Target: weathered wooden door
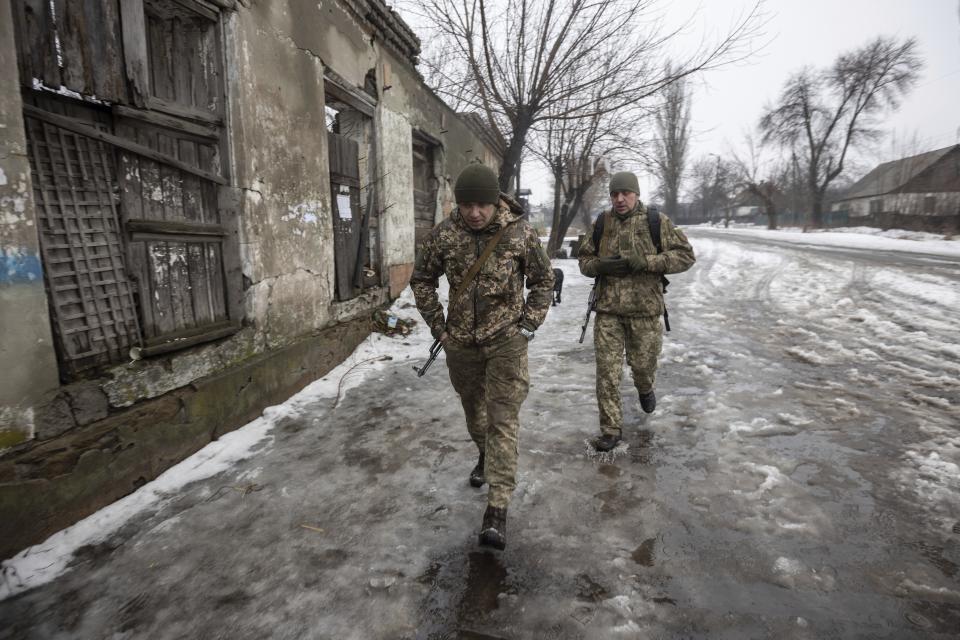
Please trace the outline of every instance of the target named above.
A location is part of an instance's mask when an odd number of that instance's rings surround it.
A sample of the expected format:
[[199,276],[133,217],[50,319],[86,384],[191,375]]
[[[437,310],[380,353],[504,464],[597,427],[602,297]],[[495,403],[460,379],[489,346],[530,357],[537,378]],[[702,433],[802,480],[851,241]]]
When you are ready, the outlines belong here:
[[332,208],[334,235],[336,296],[338,300],[348,300],[358,295],[360,288],[356,286],[358,263],[358,256],[361,246],[362,217],[364,213],[360,200],[359,143],[344,136],[328,132],[328,137]]

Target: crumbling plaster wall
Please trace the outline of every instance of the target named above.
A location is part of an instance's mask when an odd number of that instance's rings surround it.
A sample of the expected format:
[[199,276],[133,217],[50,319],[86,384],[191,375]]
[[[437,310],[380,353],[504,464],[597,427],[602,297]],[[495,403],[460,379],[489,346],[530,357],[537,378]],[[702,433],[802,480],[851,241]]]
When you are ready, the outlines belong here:
[[424,132],[441,143],[435,165],[437,170],[439,207],[437,221],[448,215],[455,205],[453,185],[459,172],[470,163],[481,162],[498,172],[501,159],[495,151],[482,142],[451,108],[424,85],[418,74],[407,65],[396,61],[387,54],[382,63],[383,84],[390,86],[390,90],[384,91],[383,108],[406,114],[410,128]]
[[237,11],[225,13],[227,117],[229,136],[228,171],[232,187],[225,187],[239,214],[242,270],[244,281],[244,328],[229,339],[156,360],[113,368],[113,379],[103,386],[112,406],[123,407],[158,396],[225,369],[255,355],[282,347],[299,337],[365,313],[381,302],[382,295],[372,293],[349,303],[334,303],[334,241],[329,189],[329,168],[324,115],[324,57],[342,59],[341,74],[347,72],[359,84],[375,58],[363,63],[361,52],[371,46],[363,41],[361,28],[339,9],[333,13],[314,2],[293,0],[237,4]]
[[324,120],[323,61],[307,47],[301,46],[291,34],[303,17],[282,2],[252,4],[249,10],[241,8],[228,22],[228,41],[234,43],[233,59],[228,63],[234,183],[245,193],[241,201],[241,251],[246,288],[246,317],[264,337],[267,348],[278,347],[296,336],[329,325],[334,287],[333,228],[330,207],[327,146]]
[[3,379],[0,385],[0,449],[32,436],[34,429],[34,406],[59,384],[41,264],[36,212],[32,200],[32,189],[23,120],[10,1],[0,0],[0,92],[0,364]]
[[[356,317],[402,292],[413,268],[414,212],[412,186],[412,128],[417,128],[443,143],[437,154],[439,217],[453,208],[452,181],[465,164],[480,159],[496,167],[496,158],[442,101],[425,88],[418,74],[371,35],[370,26],[337,1],[278,0],[237,4],[237,11],[225,12],[229,152],[225,155],[231,186],[223,188],[239,215],[245,315],[244,327],[231,338],[167,356],[114,367],[94,394],[91,402],[77,402],[70,389],[64,389],[62,401],[53,402],[37,419],[46,437],[103,417],[109,407],[121,408],[164,394],[332,324]],[[377,77],[376,137],[377,173],[383,180],[378,198],[381,215],[380,249],[389,290],[372,290],[347,303],[334,302],[334,249],[324,109],[324,72],[329,70],[351,88],[361,87],[370,69]],[[47,335],[14,342],[32,346],[37,356],[22,359],[36,364],[37,374],[22,374],[32,389],[56,389],[56,372],[42,283],[29,285],[32,304],[17,304],[19,316],[35,318],[28,326]],[[23,175],[29,185],[29,173],[23,148],[18,89],[15,81],[2,95],[19,103],[3,111],[18,120],[6,130],[20,133],[19,169],[5,169],[6,176]],[[13,38],[3,39],[10,69],[13,65]],[[4,9],[9,13],[9,0],[0,0]]]

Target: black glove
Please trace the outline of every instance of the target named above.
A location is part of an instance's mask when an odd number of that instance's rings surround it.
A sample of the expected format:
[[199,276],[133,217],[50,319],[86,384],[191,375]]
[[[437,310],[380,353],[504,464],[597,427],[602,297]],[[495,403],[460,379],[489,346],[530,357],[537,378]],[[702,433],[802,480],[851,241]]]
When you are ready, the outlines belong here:
[[597,271],[598,275],[603,275],[621,277],[631,274],[630,264],[628,260],[619,256],[607,258],[599,258],[597,266]]
[[631,272],[636,273],[644,272],[648,270],[648,264],[646,256],[644,254],[636,253],[631,253],[624,257],[629,263]]

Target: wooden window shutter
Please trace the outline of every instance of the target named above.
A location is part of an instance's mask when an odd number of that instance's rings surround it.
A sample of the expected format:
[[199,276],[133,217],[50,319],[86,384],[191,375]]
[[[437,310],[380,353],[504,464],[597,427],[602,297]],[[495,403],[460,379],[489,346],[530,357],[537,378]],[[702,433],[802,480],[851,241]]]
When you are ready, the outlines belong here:
[[[138,320],[124,261],[124,248],[116,198],[115,165],[113,150],[104,142],[57,125],[29,110],[25,121],[34,194],[39,216],[41,248],[53,327],[63,372],[69,377],[99,365],[126,360],[131,347],[140,342]],[[86,122],[92,131],[104,128],[103,113],[81,104],[71,105],[42,97],[46,107]]]

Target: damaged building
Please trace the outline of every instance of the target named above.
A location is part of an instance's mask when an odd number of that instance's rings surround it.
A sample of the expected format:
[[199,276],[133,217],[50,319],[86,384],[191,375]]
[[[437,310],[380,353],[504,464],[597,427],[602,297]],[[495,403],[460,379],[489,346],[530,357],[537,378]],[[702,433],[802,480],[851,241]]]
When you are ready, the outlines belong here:
[[409,27],[381,0],[0,0],[0,317],[3,369],[0,397],[0,558],[7,556],[127,494],[225,432],[239,427],[336,366],[370,333],[370,314],[396,298],[409,282],[418,238],[452,209],[452,179],[471,161],[499,165],[501,148],[479,123],[459,117],[426,87],[416,69],[419,41]]

